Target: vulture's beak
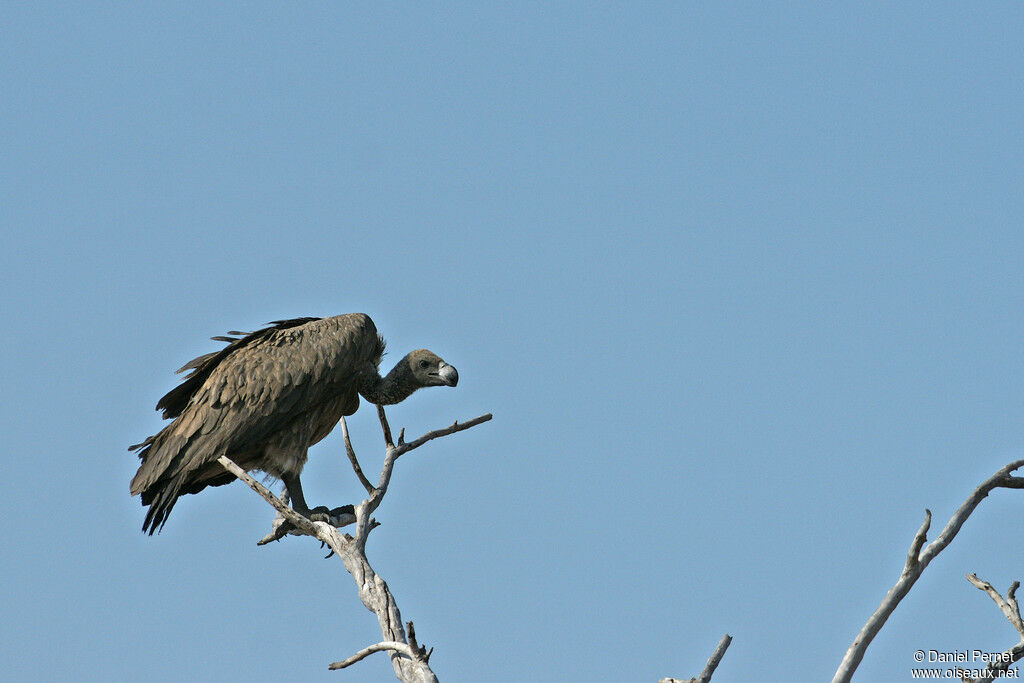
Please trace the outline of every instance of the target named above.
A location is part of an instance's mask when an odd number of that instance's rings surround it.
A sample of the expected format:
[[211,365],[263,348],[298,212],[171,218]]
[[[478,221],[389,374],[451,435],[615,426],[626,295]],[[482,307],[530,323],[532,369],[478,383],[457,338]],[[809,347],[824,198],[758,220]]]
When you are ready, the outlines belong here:
[[442,361],[438,370],[438,374],[445,384],[452,387],[456,386],[458,382],[458,373],[456,368]]

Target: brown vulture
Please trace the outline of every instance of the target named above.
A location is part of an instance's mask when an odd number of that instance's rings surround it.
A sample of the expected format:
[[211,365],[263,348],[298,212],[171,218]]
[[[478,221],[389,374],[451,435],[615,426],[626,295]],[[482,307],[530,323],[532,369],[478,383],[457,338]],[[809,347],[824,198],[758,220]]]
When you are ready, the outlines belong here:
[[156,404],[165,419],[174,419],[157,434],[130,448],[137,451],[142,462],[131,483],[131,495],[141,495],[143,505],[149,507],[142,530],[152,534],[162,527],[179,496],[235,480],[217,461],[224,454],[247,470],[259,470],[284,481],[294,510],[316,520],[327,508],[308,509],[299,479],[309,447],[323,439],[343,417],[355,413],[361,395],[374,405],[396,404],[424,386],[457,386],[458,371],[427,349],[411,351],[383,378],[377,370],[386,346],[368,315],[357,313],[325,318],[308,317],[272,322],[269,327],[250,333],[234,332],[212,339],[229,343],[223,350],[198,357],[177,371],[193,371]]

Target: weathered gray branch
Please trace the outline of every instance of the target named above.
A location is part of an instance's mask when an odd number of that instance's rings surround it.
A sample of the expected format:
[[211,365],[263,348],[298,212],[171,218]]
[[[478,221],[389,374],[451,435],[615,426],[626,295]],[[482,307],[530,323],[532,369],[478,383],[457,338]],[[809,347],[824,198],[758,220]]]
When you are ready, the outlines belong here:
[[248,485],[276,509],[280,515],[302,533],[316,536],[316,528],[313,522],[296,512],[273,494],[262,484],[256,480],[227,456],[221,456],[218,460],[222,466]]
[[1024,460],[1017,460],[1002,468],[978,487],[957,510],[936,539],[925,547],[931,520],[931,512],[927,510],[924,522],[913,539],[902,574],[851,644],[833,678],[833,683],[846,683],[850,681],[867,648],[900,602],[908,593],[930,562],[948,546],[977,506],[994,488],[1024,488],[1024,478],[1011,475],[1015,471],[1024,465]]
[[732,640],[732,638],[729,634],[725,634],[708,660],[705,667],[699,676],[695,678],[686,679],[666,678],[661,679],[658,683],[710,683],[713,674],[717,668]]
[[[377,406],[386,444],[386,454],[379,485],[374,488],[364,477],[360,477],[370,496],[357,505],[337,508],[331,512],[331,523],[311,521],[293,510],[227,457],[220,457],[221,464],[263,497],[279,513],[274,530],[259,543],[276,540],[287,533],[312,536],[328,546],[341,560],[356,582],[360,599],[367,608],[376,615],[384,638],[382,642],[364,649],[345,660],[331,664],[330,669],[343,668],[377,651],[388,651],[397,677],[408,683],[436,683],[437,679],[429,666],[430,653],[416,642],[412,621],[407,636],[396,601],[384,581],[374,572],[365,555],[365,546],[368,534],[377,523],[370,516],[380,504],[387,491],[397,457],[434,439],[468,429],[493,418],[490,413],[461,424],[457,422],[447,428],[430,432],[410,443],[404,442],[404,429],[400,435],[398,445],[394,444],[383,408]],[[357,474],[361,473],[343,421],[346,448]],[[355,537],[342,533],[337,528],[354,522],[357,528]],[[291,525],[288,532],[280,532],[286,522]]]
[[[290,523],[275,505],[279,512],[272,523],[272,529],[268,534],[258,541],[256,545],[265,545],[273,541],[277,541],[287,535],[311,535],[306,532],[300,530]],[[339,528],[353,524],[356,520],[352,505],[335,508],[329,512],[329,524],[335,528]],[[286,490],[282,492],[280,500],[287,507],[288,496]]]
[[374,492],[374,487],[364,475],[352,446],[346,420],[343,415],[340,420],[345,448],[355,473],[364,487],[368,494],[372,495]]
[[388,650],[396,651],[408,657],[413,657],[413,651],[409,644],[395,641],[385,641],[368,647],[341,661],[332,663],[328,666],[329,670],[336,670],[346,668],[372,654],[376,652]]
[[[366,506],[366,514],[372,513],[379,505],[388,488],[395,463],[400,456],[421,446],[434,439],[462,431],[492,419],[492,415],[488,413],[461,424],[457,420],[449,427],[432,431],[411,442],[404,442],[404,428],[401,430],[397,445],[393,442],[390,428],[383,407],[377,405],[379,417],[385,437],[386,449],[385,461],[383,465],[380,480],[368,499],[361,504]],[[360,537],[357,525],[357,538]]]
[[1024,625],[1015,593],[1020,585],[1020,581],[1014,581],[1008,590],[1005,598],[989,583],[980,579],[974,574],[967,574],[966,579],[979,589],[984,591],[989,595],[1011,623],[1020,636],[1020,641],[1014,646],[1003,653],[998,662],[988,664],[984,675],[975,679],[964,679],[966,683],[987,683],[1000,678],[1001,672],[1005,672],[1015,663],[1024,657]]

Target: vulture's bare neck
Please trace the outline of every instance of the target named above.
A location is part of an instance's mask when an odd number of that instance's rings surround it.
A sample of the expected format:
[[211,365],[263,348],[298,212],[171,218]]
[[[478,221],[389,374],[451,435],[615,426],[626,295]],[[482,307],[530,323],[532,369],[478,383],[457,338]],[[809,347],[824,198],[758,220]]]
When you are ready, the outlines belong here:
[[369,373],[358,392],[368,401],[378,405],[389,405],[399,403],[412,394],[419,386],[413,379],[412,375],[403,359],[383,378],[376,372]]

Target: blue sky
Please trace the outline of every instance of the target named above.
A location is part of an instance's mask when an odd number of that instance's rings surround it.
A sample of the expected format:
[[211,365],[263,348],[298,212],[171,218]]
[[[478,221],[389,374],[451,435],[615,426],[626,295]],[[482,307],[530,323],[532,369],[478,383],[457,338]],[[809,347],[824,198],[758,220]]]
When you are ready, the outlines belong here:
[[[138,461],[125,449],[161,427],[153,406],[186,360],[220,346],[206,338],[285,317],[366,311],[389,341],[389,364],[412,348],[430,347],[460,369],[458,389],[422,391],[389,413],[411,435],[490,411],[494,421],[424,448],[400,461],[368,550],[445,680],[644,680],[697,674],[723,632],[735,638],[714,680],[828,680],[857,632],[896,579],[926,506],[942,524],[978,483],[1024,452],[1024,237],[1023,10],[1017,3],[970,4],[516,4],[340,5],[201,4],[72,6],[35,3],[0,8],[0,85],[7,97],[0,113],[0,304],[4,313],[2,424],[5,452],[2,661],[15,679],[388,680],[391,666],[381,654],[343,673],[325,667],[380,638],[375,619],[358,601],[350,576],[307,538],[256,548],[273,515],[240,483],[181,499],[161,536],[141,535],[142,509],[127,489]],[[962,578],[973,571],[1002,589],[1024,576],[1024,494],[998,490],[984,502],[949,549],[936,560],[869,650],[857,680],[906,680],[916,650],[1004,650],[1017,638],[991,601]],[[355,502],[360,494],[336,433],[313,449],[303,479],[310,504]],[[349,421],[365,470],[379,468],[382,447],[374,413],[365,406]]]

